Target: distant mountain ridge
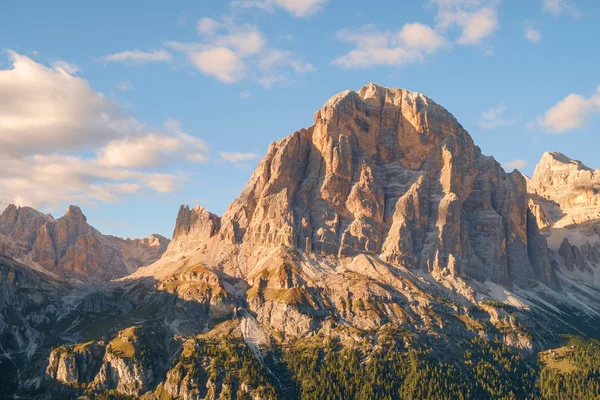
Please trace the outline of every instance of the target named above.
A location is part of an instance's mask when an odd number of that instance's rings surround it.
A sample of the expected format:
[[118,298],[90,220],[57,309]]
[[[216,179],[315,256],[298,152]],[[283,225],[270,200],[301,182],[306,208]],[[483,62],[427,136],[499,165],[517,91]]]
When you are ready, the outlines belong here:
[[153,235],[149,238],[132,240],[103,235],[87,223],[87,219],[78,206],[69,206],[64,216],[57,219],[48,214],[44,214],[32,208],[9,205],[0,216],[0,254],[14,258],[37,269],[43,270],[59,277],[76,279],[87,282],[103,282],[130,274],[142,266],[150,264],[160,258],[170,241],[159,235]]
[[600,288],[600,169],[593,170],[578,160],[574,160],[559,152],[550,152],[543,155],[528,183],[528,189],[542,233],[547,237],[550,249],[556,254],[555,261],[557,268],[571,279],[587,283]]

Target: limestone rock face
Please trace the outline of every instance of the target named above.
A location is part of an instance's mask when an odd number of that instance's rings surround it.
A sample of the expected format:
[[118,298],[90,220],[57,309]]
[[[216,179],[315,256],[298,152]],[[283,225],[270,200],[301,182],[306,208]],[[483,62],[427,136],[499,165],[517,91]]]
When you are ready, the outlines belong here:
[[170,240],[158,234],[153,234],[149,237],[140,239],[123,239],[116,237],[109,237],[120,249],[129,273],[131,273],[143,266],[149,265],[158,260],[167,249],[170,242]]
[[197,206],[190,210],[190,207],[182,205],[177,216],[176,224],[172,239],[167,250],[167,255],[174,254],[181,254],[195,251],[199,245],[218,233],[220,226],[220,218],[214,214],[209,212],[201,206]]
[[550,249],[565,273],[579,275],[585,282],[600,286],[600,260],[598,256],[600,252],[600,170],[592,170],[579,161],[573,160],[561,153],[553,152],[543,154],[528,185],[530,200],[530,208],[538,221],[542,232],[547,238]]
[[592,222],[600,218],[600,198],[599,194],[600,182],[600,170],[594,171],[577,160],[573,160],[558,152],[551,152],[543,155],[534,172],[530,186],[530,192],[546,200],[540,205],[553,228],[561,228]]
[[101,367],[92,383],[93,387],[99,389],[113,389],[122,394],[132,396],[136,396],[148,390],[149,386],[153,384],[155,379],[154,372],[150,361],[142,333],[139,328],[133,327],[119,332],[116,337],[107,345]]
[[43,270],[57,276],[95,282],[106,281],[132,273],[141,266],[150,264],[160,258],[166,249],[169,241],[160,235],[154,235],[150,238],[132,240],[103,235],[87,223],[87,219],[78,206],[69,206],[64,216],[57,219],[28,207],[19,207],[10,204],[0,217],[0,253],[16,259],[34,268]]
[[88,343],[88,344],[77,346],[66,346],[55,349],[50,353],[48,365],[46,369],[46,375],[51,378],[63,383],[70,384],[88,383],[92,381],[100,368],[104,354],[104,347],[96,343]]
[[[526,285],[530,282],[540,281],[553,286],[551,267],[544,240],[539,234],[535,218],[528,218],[528,200],[525,178],[517,171],[507,174],[494,159],[483,155],[470,136],[448,111],[423,95],[401,89],[387,89],[370,83],[357,92],[347,91],[332,97],[316,115],[314,125],[271,145],[240,197],[231,204],[222,217],[219,239],[246,247],[296,247],[304,251],[344,258],[364,253],[374,255],[389,263],[409,268],[424,270],[438,276],[451,275],[510,284]],[[204,229],[212,232],[212,224]]]

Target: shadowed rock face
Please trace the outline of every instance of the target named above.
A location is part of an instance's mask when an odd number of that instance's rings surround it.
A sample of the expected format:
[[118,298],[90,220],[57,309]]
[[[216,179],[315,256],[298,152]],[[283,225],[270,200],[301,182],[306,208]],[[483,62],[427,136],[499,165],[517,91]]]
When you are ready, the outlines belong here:
[[332,97],[315,116],[315,124],[271,145],[241,196],[232,203],[222,217],[219,238],[226,242],[248,246],[294,246],[307,251],[333,255],[339,258],[365,253],[373,254],[392,264],[428,271],[435,275],[455,275],[506,284],[515,283],[523,285],[539,280],[552,287],[553,281],[545,240],[539,234],[535,218],[528,218],[528,200],[525,179],[518,171],[507,174],[493,158],[482,155],[470,136],[448,111],[423,95],[401,89],[387,89],[370,83],[357,92],[347,91]]
[[154,235],[149,238],[132,240],[103,235],[87,223],[87,219],[78,206],[69,206],[64,216],[57,219],[28,207],[19,207],[10,204],[0,217],[0,253],[17,259],[38,269],[41,268],[58,276],[96,282],[105,281],[132,273],[140,267],[156,261],[165,251],[169,241],[162,236]]

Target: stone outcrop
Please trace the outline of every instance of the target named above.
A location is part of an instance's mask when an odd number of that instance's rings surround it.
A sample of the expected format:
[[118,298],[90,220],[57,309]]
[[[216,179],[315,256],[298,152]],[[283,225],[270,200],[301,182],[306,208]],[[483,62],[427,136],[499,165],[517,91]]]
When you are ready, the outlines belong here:
[[156,374],[168,356],[161,353],[158,348],[159,344],[152,339],[152,329],[143,330],[137,327],[132,327],[119,331],[116,337],[107,344],[101,367],[90,386],[99,389],[114,389],[121,394],[131,396],[136,396],[147,391],[155,385],[157,379]]
[[172,240],[169,244],[167,251],[167,255],[188,253],[197,250],[198,246],[217,234],[220,227],[220,218],[216,215],[209,212],[201,206],[197,206],[190,210],[190,207],[182,205],[178,214]]
[[82,345],[59,347],[51,352],[46,370],[46,375],[51,378],[60,382],[73,385],[91,382],[99,371],[104,353],[104,346],[93,342]]
[[105,236],[88,224],[87,219],[78,206],[69,206],[64,216],[57,219],[28,207],[19,207],[10,204],[0,217],[0,253],[16,259],[35,268],[44,270],[61,277],[73,278],[85,281],[105,281],[132,273],[140,267],[150,264],[160,258],[166,249],[169,241],[158,234],[146,239],[126,240],[112,236]]

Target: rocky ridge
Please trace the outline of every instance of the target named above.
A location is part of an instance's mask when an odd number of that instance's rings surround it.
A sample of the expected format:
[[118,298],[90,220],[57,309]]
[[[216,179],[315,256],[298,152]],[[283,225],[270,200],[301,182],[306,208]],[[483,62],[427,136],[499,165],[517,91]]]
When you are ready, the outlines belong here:
[[130,274],[142,266],[150,264],[159,259],[166,249],[169,240],[159,235],[153,235],[149,238],[132,240],[103,235],[87,223],[87,219],[78,206],[69,206],[64,216],[57,219],[28,207],[17,207],[10,204],[0,216],[0,253],[18,260],[35,268],[59,277],[72,278],[83,281],[102,282]]

